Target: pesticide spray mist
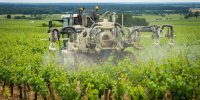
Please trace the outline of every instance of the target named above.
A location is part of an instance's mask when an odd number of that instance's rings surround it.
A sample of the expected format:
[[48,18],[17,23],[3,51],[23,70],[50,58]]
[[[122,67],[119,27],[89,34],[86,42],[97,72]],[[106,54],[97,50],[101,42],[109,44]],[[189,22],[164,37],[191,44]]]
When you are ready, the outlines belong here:
[[157,61],[157,63],[162,63],[162,60],[166,58],[177,56],[182,52],[184,51],[185,54],[190,55],[188,56],[191,60],[194,59],[195,59],[195,55],[199,55],[199,54],[198,50],[195,50],[196,47],[189,47],[182,45],[176,45],[172,46],[166,45],[155,46],[151,45],[152,46],[147,46],[142,48],[142,50],[138,51],[133,48],[128,48],[130,52],[128,54],[124,53],[117,53],[113,54],[112,51],[107,51],[97,55],[98,54],[91,54],[74,52],[62,53],[58,51],[56,52],[47,52],[44,56],[44,65],[47,65],[53,63],[57,65],[59,67],[65,67],[67,71],[69,71],[73,69],[77,69],[82,66],[92,67],[95,65],[100,65],[106,62],[107,64],[109,58],[115,59],[110,62],[110,60],[109,63],[111,63],[113,64],[113,66],[118,64],[117,63],[121,61],[128,56],[129,59],[135,63],[137,63],[137,61],[141,61],[145,63],[147,63],[152,59]]

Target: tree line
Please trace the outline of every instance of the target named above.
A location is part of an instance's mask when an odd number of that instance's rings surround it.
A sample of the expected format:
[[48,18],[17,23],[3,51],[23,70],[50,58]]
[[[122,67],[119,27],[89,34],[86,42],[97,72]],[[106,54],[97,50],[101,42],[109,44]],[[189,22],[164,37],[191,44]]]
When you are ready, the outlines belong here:
[[41,20],[47,17],[47,14],[33,14],[29,16],[22,15],[20,16],[14,16],[10,14],[7,14],[5,17],[5,18],[10,19],[12,18],[17,19],[24,19],[37,20]]
[[[142,18],[136,18],[138,17],[133,18],[132,16],[134,15],[130,14],[123,14],[124,19],[123,17],[124,25],[124,26],[128,27],[135,26],[148,26],[149,24],[150,23],[145,20],[147,19]],[[116,23],[117,22],[122,25],[122,14],[118,14],[118,18],[116,19]]]
[[195,17],[198,18],[200,14],[200,12],[196,11],[198,12],[191,12],[185,15],[184,18],[187,19],[191,17]]
[[86,10],[94,10],[95,5],[99,5],[100,9],[100,13],[101,11],[102,13],[108,10],[111,11],[113,11],[118,13],[122,13],[141,14],[170,14],[177,13],[184,14],[189,13],[189,8],[198,7],[200,7],[200,3],[178,4],[112,4],[110,3],[106,4],[102,3],[98,4],[90,4],[84,3],[78,4],[80,3],[64,4],[14,4],[0,3],[0,14],[57,14],[71,12],[75,13],[76,12],[78,13],[79,8],[82,7],[86,8]]

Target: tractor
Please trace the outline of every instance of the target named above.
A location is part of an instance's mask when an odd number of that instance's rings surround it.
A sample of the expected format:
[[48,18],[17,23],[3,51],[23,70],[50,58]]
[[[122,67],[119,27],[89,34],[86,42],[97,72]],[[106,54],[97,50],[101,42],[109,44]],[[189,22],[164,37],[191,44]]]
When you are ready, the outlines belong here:
[[[81,25],[78,21],[79,14],[69,14],[63,15],[61,16],[62,20],[53,20],[49,21],[49,29],[48,31],[49,35],[49,39],[51,42],[49,48],[50,51],[56,51],[56,41],[58,41],[60,53],[65,55],[68,54],[78,55],[79,58],[83,53],[87,56],[94,56],[96,60],[96,58],[103,58],[108,55],[112,54],[117,55],[118,58],[123,58],[124,56],[128,56],[133,58],[134,60],[134,57],[132,53],[126,53],[128,52],[124,50],[129,47],[133,47],[136,49],[141,49],[141,46],[137,44],[139,44],[141,36],[140,32],[152,32],[152,38],[156,40],[159,40],[160,34],[165,27],[169,28],[169,32],[165,35],[170,39],[170,43],[173,44],[173,37],[174,31],[172,26],[170,25],[163,25],[160,29],[160,27],[155,25],[153,26],[134,26],[130,29],[125,29],[123,26],[116,22],[116,20],[117,16],[115,12],[110,12],[108,11],[101,15],[99,15],[98,21],[94,21],[90,16],[87,16],[87,21],[88,25],[87,26]],[[52,26],[54,21],[57,21],[62,23],[62,28],[60,29]],[[157,46],[160,42],[154,42]],[[83,60],[85,57],[84,55]]]

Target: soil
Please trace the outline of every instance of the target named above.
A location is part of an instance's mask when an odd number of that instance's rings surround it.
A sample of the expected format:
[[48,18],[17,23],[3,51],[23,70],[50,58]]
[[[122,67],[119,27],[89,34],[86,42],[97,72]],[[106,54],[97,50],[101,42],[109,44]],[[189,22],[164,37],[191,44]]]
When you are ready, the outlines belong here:
[[[4,84],[0,83],[0,100],[20,100],[20,91],[18,87],[16,86],[14,86],[13,93],[13,97],[9,94],[11,94],[10,91],[10,87],[6,86],[5,85],[5,89],[3,92],[3,85]],[[28,93],[28,100],[34,100],[35,96],[34,98],[35,93],[31,90],[29,90]],[[37,98],[37,100],[43,100],[43,97],[40,95],[38,95]],[[4,93],[6,90],[8,92],[6,93],[10,96],[5,96]],[[57,98],[56,100],[58,100]]]

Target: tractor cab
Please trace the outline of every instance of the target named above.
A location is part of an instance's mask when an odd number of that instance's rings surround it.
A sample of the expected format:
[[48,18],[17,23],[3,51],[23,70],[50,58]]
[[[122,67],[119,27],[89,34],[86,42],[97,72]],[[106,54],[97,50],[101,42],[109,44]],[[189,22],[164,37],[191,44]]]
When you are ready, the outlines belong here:
[[[50,47],[49,45],[49,49],[54,51],[56,46],[55,45],[56,40],[63,40],[63,44],[62,48],[66,48],[67,46],[67,42],[69,41],[73,41],[76,33],[80,33],[82,30],[83,29],[81,25],[80,24],[79,17],[78,19],[78,14],[64,14],[66,15],[62,15],[60,20],[50,20],[49,23],[49,29],[48,31],[49,35],[49,39],[51,42]],[[61,28],[54,26],[53,22],[60,22],[62,27],[63,28]]]
[[80,25],[80,22],[78,18],[78,14],[65,14],[67,15],[63,15],[61,16],[61,20],[50,20],[49,23],[49,29],[48,34],[53,26],[53,22],[61,22],[62,24],[62,28],[68,27],[71,26],[71,27],[75,25]]
[[76,25],[80,25],[80,23],[78,18],[78,14],[66,14],[68,15],[62,15],[61,17],[63,21],[62,24],[63,29],[65,27]]

